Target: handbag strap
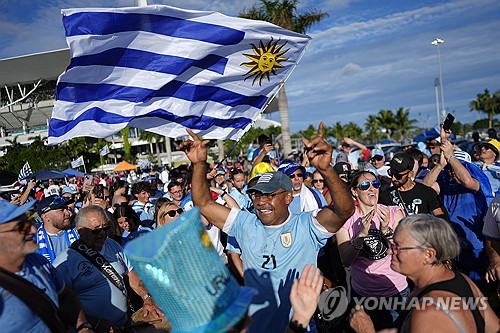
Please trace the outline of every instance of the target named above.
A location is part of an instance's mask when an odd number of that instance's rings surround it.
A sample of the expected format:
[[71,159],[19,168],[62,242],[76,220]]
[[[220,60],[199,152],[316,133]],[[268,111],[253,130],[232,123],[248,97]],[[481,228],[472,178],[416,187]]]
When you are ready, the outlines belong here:
[[21,300],[26,305],[47,325],[51,332],[55,332],[60,333],[67,332],[66,326],[61,319],[59,314],[59,310],[51,299],[47,296],[43,290],[27,280],[19,276],[0,267],[0,285],[6,290]]
[[80,239],[73,242],[70,246],[70,248],[76,251],[95,266],[95,267],[99,269],[102,274],[114,285],[127,297],[127,292],[126,287],[121,276],[105,258],[97,251],[89,247]]

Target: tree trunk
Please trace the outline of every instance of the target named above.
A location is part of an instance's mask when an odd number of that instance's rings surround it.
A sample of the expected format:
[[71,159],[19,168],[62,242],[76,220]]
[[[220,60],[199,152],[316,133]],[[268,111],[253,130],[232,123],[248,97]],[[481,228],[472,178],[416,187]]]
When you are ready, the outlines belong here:
[[489,124],[489,128],[490,128],[494,127],[492,125],[493,116],[493,112],[490,112],[488,115]]
[[218,161],[222,161],[224,158],[225,157],[224,140],[220,139],[217,139],[217,142],[219,154]]
[[165,143],[167,155],[167,162],[169,166],[172,166],[172,154],[170,137],[165,136]]
[[283,84],[279,92],[279,100],[278,102],[281,126],[283,145],[283,149],[282,151],[286,159],[291,152],[291,144],[290,127],[289,120],[288,105],[287,98],[284,85]]

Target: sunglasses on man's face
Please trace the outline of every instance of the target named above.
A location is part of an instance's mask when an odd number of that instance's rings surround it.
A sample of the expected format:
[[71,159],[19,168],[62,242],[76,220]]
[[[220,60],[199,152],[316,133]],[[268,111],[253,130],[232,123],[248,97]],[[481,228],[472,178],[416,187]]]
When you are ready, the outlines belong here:
[[302,178],[304,177],[304,174],[302,173],[296,173],[298,174],[292,174],[288,176],[290,177],[288,178],[293,179],[297,177]]
[[85,227],[83,228],[89,230],[90,230],[93,235],[97,235],[102,233],[106,233],[109,229],[110,228],[109,226],[105,226],[105,227],[93,229]]
[[376,179],[371,182],[367,181],[364,181],[357,186],[357,188],[363,191],[365,191],[369,189],[371,184],[375,189],[379,189],[381,186],[380,180]]
[[410,171],[407,172],[403,174],[401,173],[397,173],[393,171],[390,169],[388,170],[388,174],[390,177],[394,177],[397,180],[401,180],[402,178],[410,173]]
[[385,157],[378,155],[377,155],[371,158],[372,163],[373,162],[378,161],[383,161],[381,160]]
[[183,213],[185,211],[181,208],[177,209],[176,209],[165,212],[165,215],[167,215],[172,218],[175,217],[178,213],[179,215]]

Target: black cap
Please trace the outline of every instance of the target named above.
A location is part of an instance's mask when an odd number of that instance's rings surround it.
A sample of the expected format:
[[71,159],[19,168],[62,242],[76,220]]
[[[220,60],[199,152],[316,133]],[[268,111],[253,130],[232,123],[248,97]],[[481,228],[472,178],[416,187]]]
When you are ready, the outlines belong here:
[[41,200],[38,204],[37,211],[39,216],[49,211],[54,210],[60,209],[74,202],[74,200],[73,199],[67,200],[66,198],[60,197],[57,195],[52,195],[50,196],[45,198]]
[[409,154],[402,152],[403,153],[399,153],[395,154],[390,163],[390,169],[395,172],[400,173],[407,170],[412,170],[415,162],[414,160]]

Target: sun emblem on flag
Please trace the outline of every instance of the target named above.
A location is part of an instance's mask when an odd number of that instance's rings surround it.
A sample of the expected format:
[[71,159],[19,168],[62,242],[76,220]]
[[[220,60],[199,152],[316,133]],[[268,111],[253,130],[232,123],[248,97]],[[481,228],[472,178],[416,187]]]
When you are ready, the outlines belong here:
[[262,85],[263,78],[267,78],[270,82],[270,74],[277,74],[276,69],[285,67],[280,63],[289,59],[282,56],[290,49],[282,50],[286,43],[278,44],[279,40],[273,42],[273,38],[265,44],[261,41],[259,41],[259,47],[256,47],[253,43],[251,44],[254,54],[242,54],[253,61],[242,63],[240,66],[250,67],[250,69],[245,75],[245,80],[249,78],[254,77],[252,85],[259,79],[259,85]]

